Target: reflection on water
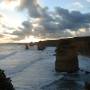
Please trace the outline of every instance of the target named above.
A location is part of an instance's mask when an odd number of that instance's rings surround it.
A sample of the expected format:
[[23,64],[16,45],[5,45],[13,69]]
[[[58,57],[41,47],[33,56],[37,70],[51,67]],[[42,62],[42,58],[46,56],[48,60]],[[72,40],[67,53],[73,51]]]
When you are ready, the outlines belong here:
[[17,50],[21,50],[25,47],[22,45],[14,44],[10,44],[6,43],[8,44],[0,44],[0,52],[2,52],[13,51]]

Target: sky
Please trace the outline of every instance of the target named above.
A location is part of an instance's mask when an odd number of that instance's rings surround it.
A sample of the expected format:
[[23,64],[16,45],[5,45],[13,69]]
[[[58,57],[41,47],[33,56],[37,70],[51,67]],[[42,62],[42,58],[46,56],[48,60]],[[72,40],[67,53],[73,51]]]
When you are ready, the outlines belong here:
[[90,34],[90,0],[0,0],[0,43],[4,43],[19,42],[35,42],[40,40],[51,39],[65,38],[69,37],[82,36],[89,36]]

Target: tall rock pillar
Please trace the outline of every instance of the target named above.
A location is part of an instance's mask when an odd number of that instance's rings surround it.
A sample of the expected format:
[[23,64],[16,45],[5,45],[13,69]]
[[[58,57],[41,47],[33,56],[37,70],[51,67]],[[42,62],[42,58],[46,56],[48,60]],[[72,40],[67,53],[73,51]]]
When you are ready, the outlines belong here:
[[65,40],[61,40],[60,44],[57,46],[56,53],[55,69],[57,72],[68,72],[72,73],[73,72],[78,71],[79,67],[78,69],[78,62],[77,51],[75,50],[77,50],[72,42],[72,40],[67,39]]

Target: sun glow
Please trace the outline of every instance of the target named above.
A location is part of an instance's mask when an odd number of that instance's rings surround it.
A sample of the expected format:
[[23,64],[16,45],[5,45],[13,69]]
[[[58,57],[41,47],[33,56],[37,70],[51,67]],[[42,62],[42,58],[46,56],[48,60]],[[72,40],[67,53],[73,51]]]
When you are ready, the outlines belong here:
[[32,36],[27,37],[26,35],[25,39],[21,40],[19,41],[25,43],[33,42],[37,42],[41,40],[37,38],[36,37],[31,35]]
[[14,10],[19,4],[19,2],[17,1],[6,0],[4,1],[0,4],[0,8],[8,10]]
[[7,17],[5,14],[3,20],[2,18],[2,23],[8,26],[12,27],[16,27],[20,25],[21,24],[20,17],[19,19],[18,15],[16,15],[18,16],[14,15],[15,18],[12,17],[14,16],[11,16],[7,15]]

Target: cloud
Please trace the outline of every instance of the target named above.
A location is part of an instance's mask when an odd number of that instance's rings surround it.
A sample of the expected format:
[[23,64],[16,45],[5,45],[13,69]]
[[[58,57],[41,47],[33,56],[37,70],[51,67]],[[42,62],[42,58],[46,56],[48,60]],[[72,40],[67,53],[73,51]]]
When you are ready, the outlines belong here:
[[17,37],[16,36],[7,34],[1,34],[4,36],[0,37],[0,42],[3,43],[14,42],[13,39]]
[[19,9],[23,10],[21,9],[27,9],[30,16],[36,18],[37,17],[41,17],[42,13],[41,7],[40,6],[37,2],[37,0],[20,0],[20,4]]
[[4,2],[9,3],[15,0],[4,0]]
[[83,5],[79,2],[75,2],[74,4],[76,7],[83,8]]
[[[42,27],[45,34],[43,34],[47,36],[48,33],[51,35],[50,33],[54,33],[54,34],[59,32],[60,35],[61,32],[66,33],[67,33],[72,36],[72,32],[74,31],[78,31],[81,27],[82,28],[88,29],[90,26],[90,13],[82,14],[81,12],[77,11],[71,11],[71,12],[66,9],[65,9],[59,7],[55,8],[55,12],[51,13],[52,12],[46,12],[46,13],[41,20],[42,21],[37,22],[38,24],[39,25],[34,29],[36,29],[35,31],[38,31],[36,30],[41,31],[39,30],[41,29],[38,30],[38,28],[40,28],[39,26],[41,26]],[[66,30],[71,30],[69,32]],[[64,36],[66,35],[64,34],[63,34]],[[68,36],[67,34],[66,36]],[[57,34],[56,35],[57,37]]]
[[1,3],[3,0],[0,0]]
[[79,10],[84,8],[83,4],[81,2],[77,1],[71,4],[71,10],[70,8],[71,12],[73,10],[78,10],[79,12]]
[[[28,14],[29,18],[26,22],[25,20],[20,27],[11,33],[9,34],[14,35],[17,37],[13,38],[13,40],[19,40],[23,39],[27,36],[28,38],[31,34],[32,35],[36,37],[43,38],[43,39],[46,38],[55,38],[66,37],[70,37],[84,35],[90,35],[90,13],[82,13],[79,11],[75,11],[77,10],[70,11],[66,9],[60,7],[56,7],[54,11],[49,11],[49,8],[42,8],[37,2],[37,0],[20,0],[20,4],[19,9],[22,10],[26,9],[28,10]],[[79,2],[75,2],[77,3],[74,3],[75,7],[83,8],[83,7]],[[12,0],[8,0],[10,1]]]
[[0,38],[1,38],[5,35],[2,34],[0,34]]
[[[37,37],[46,38],[53,38],[66,37],[70,37],[84,35],[84,34],[85,33],[85,35],[89,35],[90,33],[88,29],[90,28],[90,13],[84,13],[84,14],[78,11],[72,11],[70,12],[69,10],[58,7],[57,8],[56,6],[55,11],[51,12],[47,10],[49,9],[45,10],[43,8],[43,12],[42,17],[38,17],[38,15],[36,19],[35,17],[33,21],[27,21],[23,22],[22,26],[24,27],[19,29],[21,30],[20,31],[16,31],[12,34],[19,36],[17,37],[24,38],[26,36],[32,35]],[[82,31],[86,31],[84,32]]]
[[59,21],[59,27],[61,30],[65,29],[78,30],[80,28],[89,28],[90,20],[90,13],[83,14],[78,11],[75,11],[69,12],[67,9],[59,8],[60,7],[56,8],[56,10],[59,15],[59,17],[60,15],[62,19],[60,20]]
[[22,24],[23,27],[18,27],[18,29],[11,34],[18,36],[17,37],[17,39],[21,40],[19,39],[24,39],[26,35],[27,36],[30,36],[32,29],[32,24],[29,23],[31,22],[26,21],[25,20]]
[[77,36],[90,36],[90,28],[85,29],[87,28],[82,28],[80,29],[76,32]]
[[1,19],[3,17],[1,13],[0,16]]

